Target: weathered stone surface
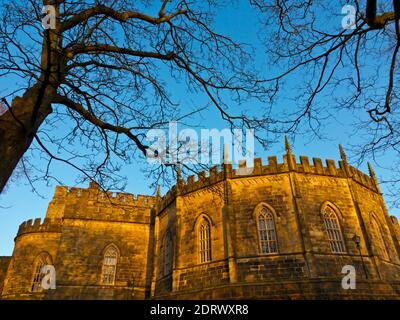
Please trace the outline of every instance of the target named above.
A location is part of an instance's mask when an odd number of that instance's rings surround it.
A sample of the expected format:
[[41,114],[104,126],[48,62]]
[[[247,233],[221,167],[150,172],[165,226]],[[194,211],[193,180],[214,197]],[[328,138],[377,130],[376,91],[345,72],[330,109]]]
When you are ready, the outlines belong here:
[[11,257],[0,257],[0,297],[2,290],[4,281],[6,276],[7,270],[11,260]]
[[[104,194],[93,184],[87,189],[57,187],[43,223],[38,220],[22,223],[19,229],[12,258],[0,258],[0,287],[3,299],[216,299],[400,299],[400,228],[397,219],[389,216],[375,179],[348,165],[344,158],[337,167],[331,159],[324,165],[321,159],[316,158],[311,161],[303,155],[298,163],[292,154],[287,154],[282,164],[274,157],[269,157],[267,165],[263,165],[260,159],[255,160],[255,169],[244,176],[227,164],[220,170],[214,168],[208,173],[182,181],[162,198],[116,194]],[[31,292],[35,258],[43,252],[49,255],[57,271],[57,290],[38,293]],[[278,252],[266,255],[261,253],[257,218],[259,209],[265,207],[272,212],[277,238]],[[345,250],[340,253],[332,252],[322,213],[326,206],[332,207],[338,218]],[[102,285],[100,280],[105,249],[112,244],[119,250],[115,281],[113,285]],[[202,263],[199,256],[199,226],[205,218],[210,223],[211,261]],[[357,290],[344,290],[341,285],[344,265],[355,266]],[[360,236],[360,250],[353,239],[355,235]]]

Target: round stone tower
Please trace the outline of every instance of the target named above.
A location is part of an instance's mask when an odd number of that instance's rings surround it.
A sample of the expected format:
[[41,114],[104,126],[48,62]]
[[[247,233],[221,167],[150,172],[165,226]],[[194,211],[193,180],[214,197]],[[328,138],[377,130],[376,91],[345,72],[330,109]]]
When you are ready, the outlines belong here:
[[28,220],[20,225],[15,241],[15,245],[12,257],[8,269],[4,284],[2,295],[2,299],[43,299],[45,293],[33,288],[34,278],[38,274],[35,271],[35,266],[53,265],[57,252],[61,233],[62,219],[54,219],[46,218],[41,224],[41,218],[33,220]]
[[224,164],[221,169],[213,168],[208,175],[200,173],[197,179],[189,177],[187,181],[181,181],[161,200],[157,210],[156,226],[157,234],[155,250],[152,290],[153,297],[171,299],[321,299],[400,298],[399,228],[396,218],[389,216],[371,165],[369,176],[350,166],[340,146],[341,160],[338,167],[333,160],[327,160],[325,166],[319,158],[311,160],[302,155],[297,163],[286,138],[286,153],[281,164],[276,157],[268,157],[268,164],[263,165],[261,159],[255,159],[253,168],[247,168],[245,163],[233,171],[231,164]]

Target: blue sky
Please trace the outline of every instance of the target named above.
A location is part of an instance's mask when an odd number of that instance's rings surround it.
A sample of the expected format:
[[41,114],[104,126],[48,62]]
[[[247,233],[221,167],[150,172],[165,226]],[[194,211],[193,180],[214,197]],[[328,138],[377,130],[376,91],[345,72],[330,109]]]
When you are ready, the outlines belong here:
[[[34,185],[42,196],[35,195],[25,179],[21,178],[9,185],[5,193],[0,196],[0,224],[0,255],[11,255],[13,248],[13,240],[18,229],[19,224],[26,220],[39,217],[44,218],[48,204],[54,192],[55,184],[47,185],[41,181]],[[311,140],[309,136],[298,135],[292,138],[293,143],[292,147],[296,156],[304,155],[326,159],[339,160],[338,144],[341,143],[348,152],[349,157],[352,161],[352,145],[357,142],[357,137],[352,135],[353,130],[351,115],[344,112],[336,115],[340,122],[334,119],[325,121],[323,130],[324,139],[320,140],[316,139]],[[254,12],[247,6],[238,1],[236,4],[221,11],[217,18],[215,28],[219,31],[230,35],[239,42],[250,43],[257,46],[255,60],[260,68],[271,68],[265,57],[257,35],[259,26],[255,22],[257,18]],[[128,178],[128,184],[125,191],[136,194],[153,194],[154,190],[149,187],[150,183],[142,171],[142,164],[138,163],[125,166],[124,171]],[[62,164],[55,164],[51,170],[67,185],[72,186],[86,187],[86,185],[76,185],[75,180],[78,174],[75,170]],[[180,85],[171,85],[181,104],[199,105],[207,101],[205,97],[192,96],[182,90]],[[277,155],[281,159],[284,150],[282,137],[281,142],[268,147],[268,150],[263,150],[258,146],[256,150],[256,156],[261,157],[266,160],[268,155]],[[204,128],[223,128],[227,125],[221,121],[212,109],[203,114]],[[386,177],[390,174],[389,170],[385,169],[385,165],[390,165],[394,160],[389,154],[383,159],[378,159],[382,168],[375,167],[378,177]],[[10,80],[0,78],[0,94],[6,90],[11,91]],[[342,7],[338,6],[338,24],[341,20],[340,13]],[[288,83],[288,87],[302,79],[291,79],[292,83]],[[368,172],[365,162],[359,169]],[[382,186],[383,192],[388,192],[387,186]],[[40,159],[33,159],[36,163],[40,165]],[[288,100],[282,100],[282,104],[289,103]],[[263,108],[260,104],[254,107]],[[395,216],[398,212],[391,211]]]

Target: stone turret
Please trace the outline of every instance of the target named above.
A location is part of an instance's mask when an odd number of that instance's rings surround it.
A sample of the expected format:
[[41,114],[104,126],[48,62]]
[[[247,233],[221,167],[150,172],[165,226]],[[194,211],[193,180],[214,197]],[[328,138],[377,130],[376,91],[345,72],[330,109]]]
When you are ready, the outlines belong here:
[[43,233],[50,232],[57,233],[61,232],[62,224],[62,220],[60,219],[56,219],[48,218],[44,219],[43,223],[41,223],[41,220],[42,219],[38,218],[33,221],[32,219],[26,221],[21,224],[18,231],[17,236],[18,237],[24,234],[33,233]]

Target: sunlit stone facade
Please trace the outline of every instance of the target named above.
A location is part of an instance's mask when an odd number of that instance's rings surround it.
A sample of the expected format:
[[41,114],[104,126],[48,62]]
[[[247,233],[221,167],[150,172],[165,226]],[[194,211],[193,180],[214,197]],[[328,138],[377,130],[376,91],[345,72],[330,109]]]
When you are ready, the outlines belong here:
[[[287,144],[283,161],[279,163],[276,157],[269,157],[266,165],[259,159],[255,159],[253,171],[241,176],[229,163],[187,180],[179,179],[176,185],[164,196],[135,196],[127,194],[104,194],[94,183],[87,189],[57,187],[44,221],[37,220],[24,222],[19,228],[12,257],[0,257],[0,290],[2,299],[268,299],[375,299],[400,297],[400,229],[396,218],[389,216],[373,170],[367,175],[349,165],[342,150],[338,167],[331,159],[324,166],[320,159],[301,156],[298,162]],[[45,291],[35,284],[36,269],[44,262],[55,266],[57,289]],[[353,291],[342,288],[343,267],[347,265],[354,266],[356,273],[356,287]],[[357,247],[356,236],[361,240]]]

